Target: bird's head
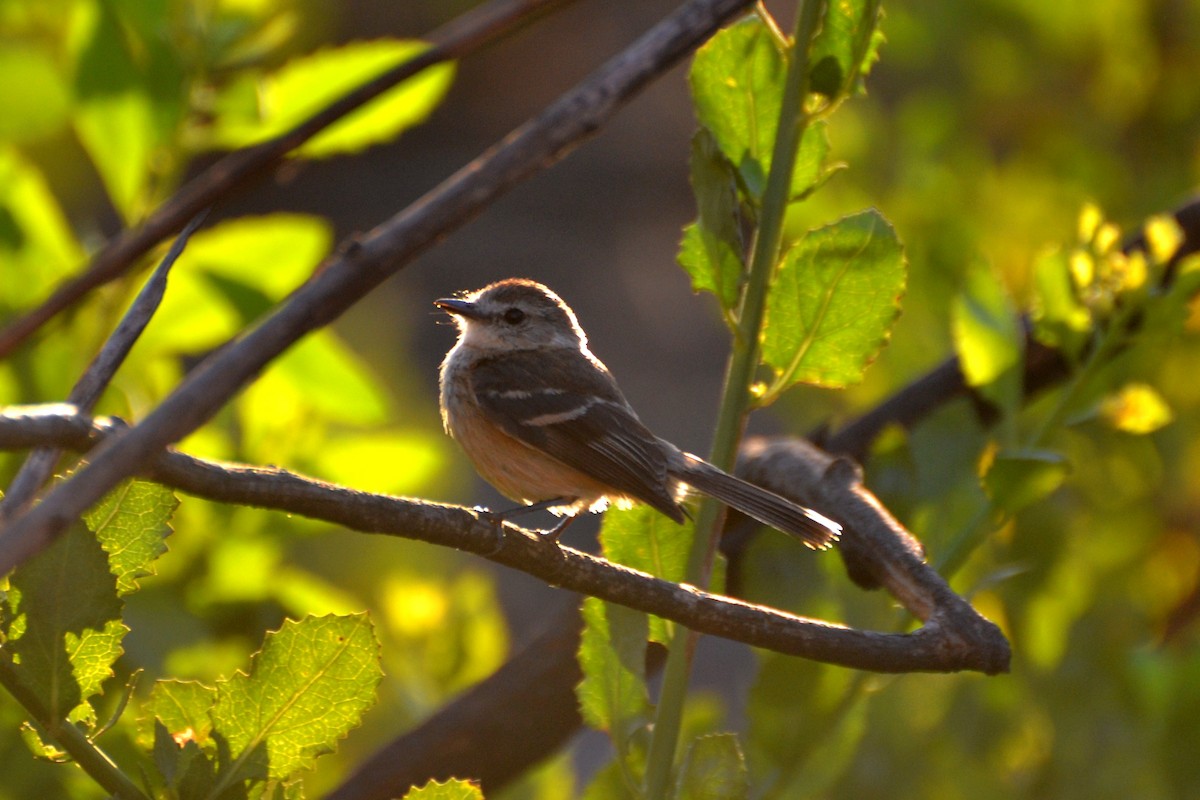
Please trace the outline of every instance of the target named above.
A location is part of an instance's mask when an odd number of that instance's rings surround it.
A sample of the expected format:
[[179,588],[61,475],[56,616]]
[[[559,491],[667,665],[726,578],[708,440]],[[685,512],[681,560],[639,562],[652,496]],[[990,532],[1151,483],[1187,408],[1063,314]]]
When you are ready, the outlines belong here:
[[460,343],[483,350],[508,350],[563,347],[578,349],[586,347],[586,337],[573,312],[555,293],[540,283],[524,279],[505,279],[459,297],[438,299],[433,304],[453,317],[460,328]]

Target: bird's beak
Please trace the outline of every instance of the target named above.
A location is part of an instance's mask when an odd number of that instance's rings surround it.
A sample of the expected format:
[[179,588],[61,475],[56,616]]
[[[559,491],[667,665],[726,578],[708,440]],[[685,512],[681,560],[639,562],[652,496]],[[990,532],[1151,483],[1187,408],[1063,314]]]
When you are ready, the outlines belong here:
[[470,319],[478,319],[482,316],[480,310],[476,304],[470,301],[459,298],[443,298],[434,301],[434,305],[441,310],[449,314]]

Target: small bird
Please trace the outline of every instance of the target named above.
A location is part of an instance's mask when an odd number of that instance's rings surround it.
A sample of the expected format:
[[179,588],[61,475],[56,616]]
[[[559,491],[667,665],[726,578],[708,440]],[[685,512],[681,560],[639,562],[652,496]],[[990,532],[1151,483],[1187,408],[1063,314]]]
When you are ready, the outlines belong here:
[[814,549],[824,549],[839,537],[841,526],[818,513],[733,476],[655,436],[641,422],[604,364],[592,354],[574,312],[550,289],[532,280],[506,279],[458,297],[435,300],[435,306],[453,317],[459,328],[459,337],[440,368],[440,405],[445,431],[458,441],[482,477],[510,499],[527,505],[491,516],[498,519],[542,508],[565,518],[546,535],[554,541],[581,511],[603,511],[611,503],[624,508],[635,502],[646,503],[680,524],[687,518],[682,501],[689,487],[711,496],[761,522],[795,536]]

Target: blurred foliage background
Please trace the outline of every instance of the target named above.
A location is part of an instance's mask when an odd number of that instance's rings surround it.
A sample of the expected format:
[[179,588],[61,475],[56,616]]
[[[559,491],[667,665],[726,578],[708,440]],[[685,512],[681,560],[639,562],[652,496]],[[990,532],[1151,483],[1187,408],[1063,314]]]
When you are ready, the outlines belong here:
[[[1112,368],[1157,388],[1173,412],[1172,424],[1140,437],[1083,419],[1054,444],[1067,452],[1073,472],[1061,490],[991,531],[974,475],[987,437],[966,405],[952,405],[908,435],[891,431],[867,465],[868,482],[939,559],[965,530],[991,532],[954,581],[1013,641],[1012,675],[873,677],[706,641],[700,651],[696,713],[746,733],[756,797],[1187,797],[1200,791],[1200,647],[1200,387],[1195,336],[1139,347]],[[756,432],[803,431],[857,414],[951,353],[950,305],[970,264],[990,263],[1022,306],[1039,255],[1074,238],[1081,207],[1091,201],[1128,229],[1184,200],[1200,181],[1200,2],[1035,3],[1022,0],[932,0],[885,5],[885,45],[867,91],[830,120],[834,154],[850,165],[790,222],[799,229],[872,204],[883,210],[906,245],[911,272],[903,316],[865,383],[846,392],[795,391],[754,424]],[[499,502],[439,431],[435,367],[453,337],[429,314],[431,299],[514,274],[547,282],[569,302],[647,424],[684,448],[705,452],[726,351],[713,299],[693,296],[674,260],[681,227],[693,217],[686,162],[693,125],[681,66],[632,104],[596,140],[514,192],[346,316],[335,331],[313,337],[274,366],[215,421],[182,444],[190,453],[279,465],[352,486],[475,505]],[[348,41],[419,36],[470,5],[462,2],[243,0],[131,2],[2,0],[0,17],[0,317],[32,306],[123,223],[135,223],[190,175],[256,131],[212,121],[235,119],[290,59]],[[157,574],[127,599],[125,652],[116,686],[132,672],[209,680],[234,672],[287,615],[372,610],[386,668],[380,703],[306,784],[316,797],[377,746],[492,670],[567,598],[522,576],[424,545],[347,533],[308,521],[184,499]],[[288,292],[339,239],[388,217],[541,107],[675,6],[674,2],[578,3],[460,65],[442,105],[400,139],[349,155],[293,164],[220,208],[174,272],[165,306],[98,411],[137,419],[162,398],[188,366]],[[850,588],[836,558],[816,558],[781,537],[761,536],[748,566],[749,598],[850,624],[892,629],[904,623],[884,598]],[[139,275],[110,286],[0,366],[0,405],[61,400],[137,288]],[[32,760],[19,735],[20,708],[0,701],[0,797],[103,796],[81,773]],[[603,757],[604,742],[590,736],[506,796],[567,798]],[[119,756],[127,733],[121,725],[100,741]],[[20,459],[0,454],[5,484]]]

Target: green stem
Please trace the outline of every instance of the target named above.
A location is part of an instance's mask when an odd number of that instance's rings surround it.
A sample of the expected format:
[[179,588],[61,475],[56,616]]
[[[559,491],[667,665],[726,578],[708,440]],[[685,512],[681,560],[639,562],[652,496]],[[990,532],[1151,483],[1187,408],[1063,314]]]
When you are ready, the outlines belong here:
[[121,800],[149,800],[148,796],[127,776],[78,728],[69,722],[53,716],[35,693],[28,688],[6,654],[0,653],[0,684],[10,693],[51,740],[69,754],[80,767],[105,790]]
[[[824,5],[823,0],[807,0],[798,9],[794,47],[791,52],[770,171],[764,195],[760,223],[752,246],[748,279],[741,299],[738,331],[730,355],[710,460],[717,466],[729,470],[734,464],[751,402],[749,390],[759,363],[761,331],[767,291],[781,251],[785,216],[791,189],[791,179],[799,142],[809,120],[803,108],[808,89],[808,53]],[[650,800],[667,799],[679,737],[696,634],[679,628],[672,635],[647,763],[646,794]],[[688,563],[687,582],[699,587],[708,586],[723,511],[715,502],[706,498],[700,507]]]

